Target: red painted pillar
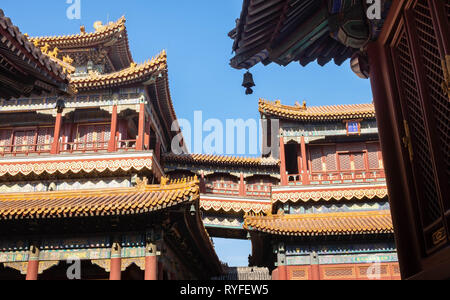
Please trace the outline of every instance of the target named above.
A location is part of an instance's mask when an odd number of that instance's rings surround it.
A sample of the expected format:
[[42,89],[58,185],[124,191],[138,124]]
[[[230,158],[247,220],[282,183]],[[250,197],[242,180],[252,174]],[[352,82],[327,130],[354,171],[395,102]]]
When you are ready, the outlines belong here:
[[113,152],[117,151],[117,132],[118,124],[117,126],[118,118],[118,110],[117,105],[114,105],[113,108],[112,113],[110,139],[108,146],[108,152]]
[[278,245],[277,256],[278,276],[278,280],[282,281],[284,280],[288,280],[288,272],[286,256],[286,252],[285,245],[281,243],[281,244]]
[[287,271],[287,267],[286,265],[282,265],[278,267],[278,280],[283,281],[284,281],[288,280]]
[[200,192],[202,193],[206,193],[206,184],[205,179],[204,172],[201,173],[200,188]]
[[27,268],[27,271],[26,280],[31,281],[35,281],[38,279],[39,265],[39,254],[40,252],[38,247],[34,245],[32,245],[30,250]]
[[245,197],[246,195],[246,190],[244,178],[244,174],[242,172],[240,175],[239,195],[241,197]]
[[298,174],[302,174],[303,167],[302,156],[301,145],[302,144],[298,145],[297,150],[297,158],[298,170]]
[[150,141],[151,127],[151,123],[149,119],[146,123],[145,128],[144,146],[145,150],[149,150],[150,148]]
[[288,185],[288,181],[286,165],[286,160],[285,155],[286,157],[285,150],[284,137],[282,136],[280,136],[280,158],[281,164],[280,168],[281,176],[281,185],[285,186]]
[[111,253],[110,272],[110,280],[116,281],[121,280],[121,247],[120,242],[115,242],[112,249]]
[[138,129],[138,133],[136,146],[136,150],[141,151],[145,150],[144,149],[145,129],[145,103],[141,103],[140,106],[139,118]]
[[156,244],[150,242],[147,246],[145,262],[145,280],[150,281],[154,281],[158,280],[158,265],[157,252],[157,248]]
[[315,264],[311,266],[311,280],[315,280],[316,281],[320,280],[320,266],[317,264]]
[[62,110],[58,110],[58,111],[55,124],[54,134],[54,138],[51,150],[51,154],[59,154],[60,152],[60,144],[59,142],[61,134],[62,122]]
[[306,149],[305,137],[303,135],[301,138],[301,147],[302,165],[302,169],[303,177],[302,175],[303,180],[302,181],[304,185],[309,185],[310,183],[310,181],[308,173],[308,165]]

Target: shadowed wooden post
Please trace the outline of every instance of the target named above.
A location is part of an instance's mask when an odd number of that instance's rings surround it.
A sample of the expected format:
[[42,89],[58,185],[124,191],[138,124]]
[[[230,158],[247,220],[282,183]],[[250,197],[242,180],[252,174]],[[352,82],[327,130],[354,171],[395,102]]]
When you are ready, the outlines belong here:
[[31,281],[35,281],[38,279],[39,267],[39,258],[40,252],[39,248],[36,244],[32,244],[30,248],[29,255],[27,270],[26,280]]
[[121,280],[121,246],[120,242],[117,238],[116,240],[113,244],[113,246],[111,252],[110,277],[110,280],[116,281]]

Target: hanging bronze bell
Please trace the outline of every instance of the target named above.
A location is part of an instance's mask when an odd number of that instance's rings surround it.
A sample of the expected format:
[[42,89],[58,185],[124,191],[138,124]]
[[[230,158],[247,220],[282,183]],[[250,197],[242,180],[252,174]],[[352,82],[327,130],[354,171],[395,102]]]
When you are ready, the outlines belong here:
[[250,95],[253,94],[252,86],[253,88],[255,85],[253,78],[253,76],[248,70],[244,75],[244,80],[242,86],[246,88],[246,95]]

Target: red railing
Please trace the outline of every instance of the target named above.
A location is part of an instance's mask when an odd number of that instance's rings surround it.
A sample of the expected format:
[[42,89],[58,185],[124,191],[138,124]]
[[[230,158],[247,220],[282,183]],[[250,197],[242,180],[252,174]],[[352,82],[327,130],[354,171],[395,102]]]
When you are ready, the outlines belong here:
[[239,194],[239,184],[235,183],[216,183],[212,184],[206,184],[206,191],[207,193],[223,195],[234,196],[238,196]]
[[4,145],[0,146],[0,156],[7,156],[26,155],[35,154],[39,155],[41,154],[50,153],[52,145],[50,144],[31,144],[27,145]]
[[[361,170],[338,172],[315,172],[307,175],[307,184],[335,184],[358,183],[363,183],[376,182],[385,178],[385,174],[384,170],[381,169],[377,170]],[[290,185],[295,184],[301,184],[305,183],[304,176],[306,175],[300,174],[289,174],[288,177],[288,181]]]
[[117,149],[121,151],[126,151],[135,150],[136,148],[137,140],[121,140],[117,142]]
[[[47,154],[51,153],[52,144],[30,144],[28,145],[0,145],[0,157],[8,156],[27,155],[34,155]],[[108,151],[109,145],[109,141],[96,141],[94,142],[80,142],[60,143],[60,148],[59,146],[60,153],[74,153],[99,152]],[[131,151],[136,149],[137,140],[117,140],[117,151]]]
[[83,153],[88,152],[92,152],[107,151],[109,142],[108,141],[104,142],[81,142],[63,143],[59,144],[61,145],[60,149],[60,153],[68,153],[81,152]]

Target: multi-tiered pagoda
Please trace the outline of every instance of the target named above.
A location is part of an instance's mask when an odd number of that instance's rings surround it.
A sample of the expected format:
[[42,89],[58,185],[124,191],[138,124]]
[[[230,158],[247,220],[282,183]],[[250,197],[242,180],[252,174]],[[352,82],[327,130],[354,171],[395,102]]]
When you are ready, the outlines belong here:
[[242,158],[201,155],[177,155],[171,154],[164,156],[165,172],[174,178],[197,175],[200,180],[200,203],[204,211],[203,220],[210,234],[215,237],[251,239],[254,250],[249,263],[256,267],[266,267],[273,271],[273,279],[319,280],[346,279],[400,279],[400,274],[393,234],[393,229],[374,108],[372,104],[317,107],[307,107],[306,103],[293,106],[282,105],[280,101],[273,102],[261,100],[259,106],[262,118],[269,122],[280,122],[280,132],[265,131],[264,135],[280,140],[279,147],[265,158]]
[[87,33],[83,26],[80,33],[67,36],[42,37],[26,39],[41,55],[66,67],[64,71],[70,75],[70,87],[76,94],[72,96],[36,96],[0,101],[0,279],[67,279],[66,271],[75,261],[80,260],[82,279],[207,279],[221,273],[222,269],[210,238],[203,225],[200,212],[200,188],[196,176],[172,181],[167,179],[161,166],[161,154],[169,152],[172,139],[177,133],[170,130],[172,123],[176,118],[170,95],[166,52],[162,52],[155,57],[141,64],[135,63],[129,49],[125,18],[109,24],[95,23],[95,31]]

